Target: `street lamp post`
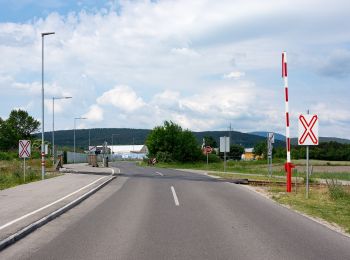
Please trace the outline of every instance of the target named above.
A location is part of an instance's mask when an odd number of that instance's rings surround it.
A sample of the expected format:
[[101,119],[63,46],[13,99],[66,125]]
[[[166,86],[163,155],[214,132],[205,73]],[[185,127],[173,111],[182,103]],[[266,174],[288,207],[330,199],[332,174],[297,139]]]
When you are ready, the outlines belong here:
[[75,165],[75,161],[76,145],[76,133],[75,135],[76,127],[76,120],[83,120],[88,118],[81,117],[77,117],[79,118],[74,118],[74,149],[73,162]]
[[43,180],[45,176],[45,153],[44,134],[44,37],[47,35],[56,34],[53,32],[47,32],[45,33],[41,33],[42,41],[42,92],[41,90],[42,98],[42,134],[41,153],[41,157],[42,179]]
[[53,113],[52,128],[52,150],[53,162],[55,165],[55,151],[54,134],[55,129],[54,126],[54,122],[55,118],[54,116],[55,108],[54,110],[55,106],[55,100],[65,99],[69,99],[73,97],[52,97],[52,102],[53,100],[52,106],[53,104],[52,110],[53,108],[52,115]]

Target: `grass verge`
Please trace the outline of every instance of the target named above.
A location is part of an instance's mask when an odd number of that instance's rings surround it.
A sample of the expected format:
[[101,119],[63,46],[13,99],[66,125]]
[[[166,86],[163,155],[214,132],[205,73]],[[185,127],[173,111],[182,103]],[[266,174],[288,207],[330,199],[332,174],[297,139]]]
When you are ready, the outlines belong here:
[[350,187],[338,185],[340,186],[329,187],[325,186],[313,187],[310,188],[309,197],[307,200],[305,197],[305,187],[299,188],[297,193],[293,192],[287,194],[284,187],[272,186],[267,189],[274,200],[291,208],[304,213],[308,215],[322,219],[330,223],[334,223],[342,228],[345,232],[350,233]]
[[[35,181],[41,180],[41,172],[40,159],[36,159],[32,160],[28,160],[26,170],[26,177],[24,182],[23,162],[19,160],[4,161],[0,161],[0,190],[6,189],[12,187],[23,184],[28,183]],[[51,172],[47,172],[45,179],[55,177],[60,175],[59,173]],[[47,162],[47,167],[51,167],[50,162]]]

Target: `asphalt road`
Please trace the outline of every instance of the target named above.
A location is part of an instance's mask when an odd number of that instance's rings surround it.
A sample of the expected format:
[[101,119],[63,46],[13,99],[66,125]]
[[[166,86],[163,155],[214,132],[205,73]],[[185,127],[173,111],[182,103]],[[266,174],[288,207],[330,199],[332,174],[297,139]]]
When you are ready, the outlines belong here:
[[116,166],[122,170],[119,177],[83,203],[33,233],[0,253],[0,259],[153,259],[302,259],[350,259],[350,239],[311,220],[282,207],[239,185],[217,181],[206,176],[157,168],[139,168],[130,163],[120,163]]

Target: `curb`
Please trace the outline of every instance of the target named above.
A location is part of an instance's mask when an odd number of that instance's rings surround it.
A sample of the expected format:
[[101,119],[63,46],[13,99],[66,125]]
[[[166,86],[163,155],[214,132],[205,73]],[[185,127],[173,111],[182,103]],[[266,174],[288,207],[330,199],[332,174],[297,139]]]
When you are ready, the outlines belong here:
[[96,187],[64,206],[58,209],[46,216],[29,225],[18,231],[14,234],[0,241],[0,251],[1,251],[8,246],[13,244],[22,238],[23,238],[38,228],[42,226],[61,215],[69,210],[73,208],[89,197],[96,192],[106,185],[114,179],[117,177],[115,176],[111,176],[111,177]]

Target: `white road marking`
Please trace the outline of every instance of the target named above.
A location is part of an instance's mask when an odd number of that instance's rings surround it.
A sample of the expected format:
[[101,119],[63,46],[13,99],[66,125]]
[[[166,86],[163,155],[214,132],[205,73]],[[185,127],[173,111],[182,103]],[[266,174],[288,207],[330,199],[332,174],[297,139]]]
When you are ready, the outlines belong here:
[[171,190],[174,198],[175,205],[178,206],[179,206],[179,203],[178,198],[176,194],[175,190],[173,186],[171,186]]
[[164,176],[162,173],[158,172],[155,173],[161,175],[159,176]]
[[115,173],[115,169],[117,169],[118,173],[121,173],[121,170],[118,168],[109,168],[112,172],[111,176],[112,175],[116,174]]
[[92,185],[101,180],[108,177],[109,176],[104,176],[81,188],[59,199],[38,209],[20,217],[5,224],[1,226],[0,225],[0,230],[1,230],[19,221],[24,219],[41,211],[55,204],[56,204],[69,197]]

